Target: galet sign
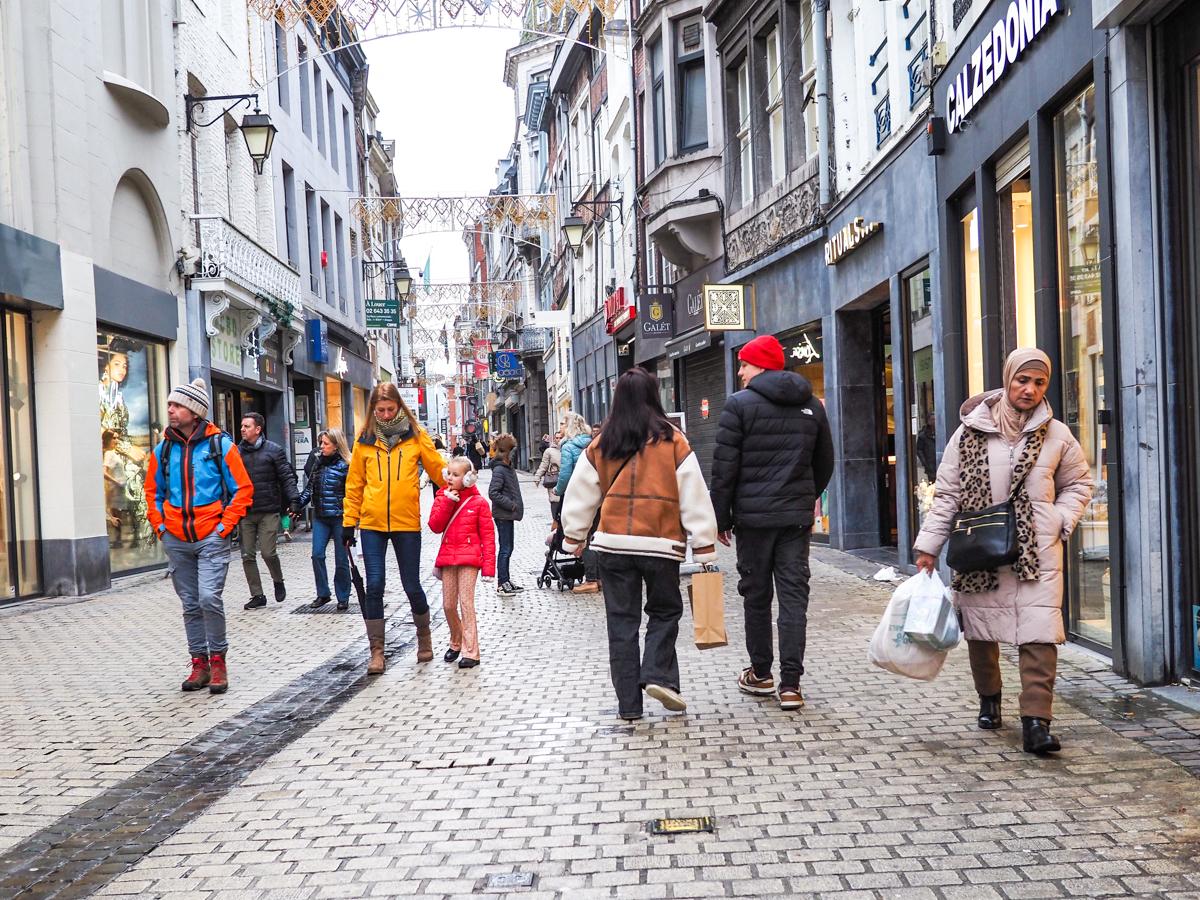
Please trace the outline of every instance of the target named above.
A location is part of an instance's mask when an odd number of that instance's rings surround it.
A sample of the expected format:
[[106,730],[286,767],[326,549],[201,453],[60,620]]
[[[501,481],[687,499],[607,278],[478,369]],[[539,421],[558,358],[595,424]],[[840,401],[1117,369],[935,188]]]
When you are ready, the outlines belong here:
[[946,101],[946,120],[950,134],[959,131],[963,122],[1004,74],[1020,57],[1041,32],[1052,17],[1060,12],[1060,0],[1011,0],[1004,17],[997,22],[978,47],[974,49],[968,62],[948,87]]

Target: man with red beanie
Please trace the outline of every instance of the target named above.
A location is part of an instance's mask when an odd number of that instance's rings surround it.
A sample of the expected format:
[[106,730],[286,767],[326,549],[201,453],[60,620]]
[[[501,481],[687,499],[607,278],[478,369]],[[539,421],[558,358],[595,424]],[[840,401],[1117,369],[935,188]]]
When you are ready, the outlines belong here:
[[738,589],[743,598],[749,667],[739,676],[738,687],[747,694],[769,696],[777,692],[773,674],[772,595],[777,593],[780,667],[779,699],[782,709],[800,709],[804,703],[800,687],[805,649],[809,592],[809,548],[816,501],[828,485],[834,466],[832,436],[822,403],[814,397],[810,383],[799,374],[784,371],[784,347],[774,336],[756,337],[740,349],[738,374],[744,389],[729,397],[720,416],[713,460],[710,492],[722,543],[729,545],[732,532],[737,535]]

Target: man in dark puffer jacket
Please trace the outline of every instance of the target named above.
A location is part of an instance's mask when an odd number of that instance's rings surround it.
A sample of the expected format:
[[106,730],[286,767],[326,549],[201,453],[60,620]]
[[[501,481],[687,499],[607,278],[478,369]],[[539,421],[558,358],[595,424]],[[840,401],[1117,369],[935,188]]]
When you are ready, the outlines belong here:
[[739,351],[739,376],[745,389],[729,397],[720,417],[713,460],[711,495],[722,543],[729,545],[731,532],[737,531],[738,589],[744,600],[746,642],[751,664],[737,680],[741,691],[756,695],[773,695],[772,580],[778,593],[779,609],[780,704],[785,710],[803,707],[800,679],[803,674],[809,592],[809,548],[815,503],[827,486],[833,471],[833,444],[822,402],[813,397],[811,386],[801,375],[784,371],[783,346],[772,336],[759,336]]
[[282,446],[266,438],[264,432],[265,420],[261,414],[252,411],[244,416],[241,423],[240,453],[255,490],[254,504],[240,524],[240,538],[243,566],[251,596],[244,609],[253,609],[267,606],[257,562],[256,551],[261,553],[273,580],[275,601],[282,602],[286,597],[286,589],[276,547],[281,512],[300,507],[296,475]]

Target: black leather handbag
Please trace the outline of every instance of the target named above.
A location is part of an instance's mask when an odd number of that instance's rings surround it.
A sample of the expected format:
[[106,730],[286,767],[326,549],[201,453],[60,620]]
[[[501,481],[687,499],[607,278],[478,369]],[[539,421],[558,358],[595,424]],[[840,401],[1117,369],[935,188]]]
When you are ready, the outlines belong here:
[[1011,497],[1006,502],[980,510],[959,512],[955,516],[947,550],[947,563],[955,572],[966,573],[991,570],[1016,562],[1020,554],[1017,530],[1015,505]]

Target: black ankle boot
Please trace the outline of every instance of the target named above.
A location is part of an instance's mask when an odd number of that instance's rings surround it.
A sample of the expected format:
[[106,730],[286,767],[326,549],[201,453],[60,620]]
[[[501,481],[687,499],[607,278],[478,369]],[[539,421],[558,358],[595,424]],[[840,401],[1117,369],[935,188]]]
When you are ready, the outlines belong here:
[[1023,746],[1024,751],[1028,753],[1042,754],[1061,751],[1061,745],[1058,739],[1049,733],[1050,724],[1048,720],[1035,717],[1022,716]]
[[988,696],[980,695],[980,708],[978,716],[978,728],[986,730],[995,730],[1002,727],[1001,704],[1001,693]]

